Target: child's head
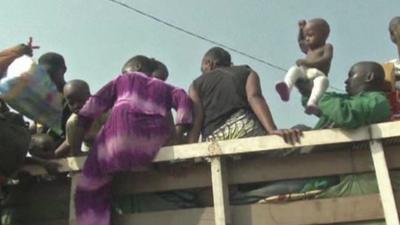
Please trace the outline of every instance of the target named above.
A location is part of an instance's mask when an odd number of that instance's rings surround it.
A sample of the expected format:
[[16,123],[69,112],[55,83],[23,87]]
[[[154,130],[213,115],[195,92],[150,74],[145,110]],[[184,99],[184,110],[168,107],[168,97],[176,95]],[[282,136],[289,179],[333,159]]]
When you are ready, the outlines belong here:
[[152,73],[152,77],[154,77],[163,81],[166,81],[169,75],[168,69],[165,64],[155,59],[153,59],[153,61],[155,68],[153,72]]
[[54,84],[56,85],[59,91],[62,91],[63,87],[65,83],[64,75],[67,69],[63,56],[57,53],[53,52],[48,52],[39,57],[38,62],[40,65],[44,66]]
[[154,69],[154,64],[152,60],[145,56],[141,55],[137,55],[128,60],[124,65],[122,69],[122,73],[142,72],[148,75],[152,75],[151,74]]
[[46,153],[51,153],[55,148],[56,147],[55,142],[51,136],[47,134],[33,134],[31,138],[31,142],[30,144],[29,151],[31,155],[41,157]]
[[78,113],[81,108],[82,108],[86,101],[90,96],[90,91],[89,86],[85,81],[81,80],[72,80],[65,84],[65,85],[63,89],[63,94],[71,111],[75,113]]
[[393,18],[392,18],[389,24],[389,29],[390,35],[392,42],[400,46],[400,17],[398,16]]
[[348,77],[345,82],[346,86],[346,92],[350,95],[355,95],[360,93],[364,91],[382,91],[384,82],[384,70],[382,66],[378,63],[370,61],[364,61],[356,63],[352,66],[349,72]]
[[209,49],[203,57],[201,67],[201,71],[204,73],[208,72],[216,68],[221,67],[226,67],[231,66],[232,62],[231,61],[231,57],[229,53],[227,51],[220,47],[214,47],[210,49]]
[[330,28],[329,25],[324,19],[320,18],[316,18],[308,21],[304,27],[303,31],[305,42],[310,48],[316,48],[320,47],[324,45],[328,37],[330,32]]

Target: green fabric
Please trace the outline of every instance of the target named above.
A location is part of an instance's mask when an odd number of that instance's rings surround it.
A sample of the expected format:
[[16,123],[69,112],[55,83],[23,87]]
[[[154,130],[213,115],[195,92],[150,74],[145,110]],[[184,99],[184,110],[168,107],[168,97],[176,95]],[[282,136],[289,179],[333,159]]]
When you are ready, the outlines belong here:
[[[170,210],[182,208],[188,208],[188,206],[182,206],[180,199],[175,199],[178,201],[176,202],[168,200],[168,196],[170,199],[173,194],[174,196],[174,192],[169,192],[165,193],[158,193],[136,194],[132,194],[119,196],[115,196],[112,208],[115,214],[121,214],[146,212],[166,210]],[[193,203],[189,208],[199,207]],[[192,201],[195,202],[195,200]]]
[[309,191],[326,189],[336,184],[337,184],[338,181],[337,176],[331,176],[327,177],[321,177],[312,179],[304,185],[304,187],[298,192],[302,193],[309,192]]
[[[378,185],[377,184],[376,177],[374,173],[365,173],[363,174],[357,174],[345,175],[341,176],[341,180],[339,184],[333,186],[321,193],[318,197],[321,198],[331,198],[342,197],[363,195],[368,194],[379,193]],[[391,171],[390,174],[392,185],[394,190],[400,190],[400,171]]]
[[318,197],[321,198],[345,197],[350,196],[356,196],[360,195],[377,193],[379,192],[376,179],[374,174],[369,173],[367,174],[351,175],[347,175],[341,176],[341,182],[337,185],[330,188],[321,193]]
[[[357,174],[345,175],[341,176],[341,180],[340,183],[325,190],[316,197],[318,198],[334,198],[352,196],[356,196],[370,194],[379,193],[378,187],[375,174],[371,173],[365,173],[363,174]],[[390,174],[391,179],[393,188],[396,192],[400,190],[400,171],[391,171]],[[345,223],[345,225],[384,225],[386,224],[384,220],[376,220],[378,221],[373,221],[354,223]]]
[[[350,96],[346,94],[342,94],[327,92],[320,98],[319,106],[322,112],[320,119],[314,129],[333,128],[333,127],[342,128],[349,128],[347,129],[357,128],[361,126],[385,121],[389,119],[390,115],[390,106],[388,100],[383,92],[363,92],[354,96]],[[374,186],[369,184],[365,178],[358,175],[348,175],[344,181],[342,180],[340,184],[334,186],[335,190],[327,189],[338,194],[344,191],[342,196],[346,196],[345,193],[351,193],[348,195],[353,195],[353,193],[373,193],[377,190]],[[313,180],[306,184],[302,190],[304,192],[319,189],[324,189],[332,185],[331,184],[329,177],[321,177]],[[307,104],[308,97],[303,96],[302,101],[303,105]],[[343,187],[339,185],[352,185],[350,186]],[[360,179],[361,181],[356,182],[355,179]],[[368,190],[364,190],[363,188],[368,188]],[[325,192],[320,196],[323,197]]]
[[339,225],[386,225],[385,221],[383,220],[377,220],[373,221],[364,222],[350,223],[342,223]]
[[[326,92],[320,100],[319,105],[322,112],[320,119],[314,129],[330,128],[334,127],[341,128],[356,128],[361,126],[388,120],[390,116],[390,106],[388,100],[383,92],[363,92],[354,96],[350,96],[346,94],[341,94],[330,92]],[[302,101],[304,106],[309,97],[303,97]]]

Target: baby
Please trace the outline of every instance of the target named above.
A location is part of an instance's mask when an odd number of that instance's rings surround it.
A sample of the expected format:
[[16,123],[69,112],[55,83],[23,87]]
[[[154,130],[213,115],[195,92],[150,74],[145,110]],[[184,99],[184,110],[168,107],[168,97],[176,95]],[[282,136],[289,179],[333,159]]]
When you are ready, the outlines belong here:
[[307,103],[305,111],[308,114],[320,115],[320,111],[318,105],[319,100],[324,92],[326,91],[329,85],[329,81],[327,77],[330,67],[333,54],[333,45],[326,43],[330,30],[328,23],[324,19],[317,18],[306,21],[302,20],[298,22],[299,30],[298,40],[300,48],[307,56],[303,59],[298,59],[296,62],[296,66],[291,67],[287,73],[283,82],[276,83],[276,89],[283,101],[289,101],[290,91],[299,79],[307,79],[312,80],[313,86],[310,97]]

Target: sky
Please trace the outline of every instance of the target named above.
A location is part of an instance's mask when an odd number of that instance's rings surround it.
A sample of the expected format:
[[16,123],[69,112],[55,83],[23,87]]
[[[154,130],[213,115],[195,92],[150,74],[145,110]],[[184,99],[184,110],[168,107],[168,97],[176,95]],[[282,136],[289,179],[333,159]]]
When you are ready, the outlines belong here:
[[[334,54],[329,78],[331,86],[344,90],[344,81],[351,65],[359,61],[368,60],[383,62],[397,57],[396,47],[389,41],[388,24],[391,18],[399,15],[400,0],[233,0],[120,0],[122,2],[183,28],[284,68],[288,68],[293,65],[297,59],[304,57],[297,45],[298,20],[319,17],[326,19],[330,25],[331,31],[328,41],[334,46]],[[177,31],[107,0],[16,0],[8,1],[2,0],[0,12],[0,48],[4,49],[27,41],[31,35],[34,39],[34,43],[42,47],[34,53],[37,59],[41,54],[51,51],[60,53],[65,57],[68,69],[65,80],[84,79],[90,84],[93,93],[119,74],[122,65],[132,56],[140,54],[156,58],[167,65],[170,72],[169,83],[187,90],[192,81],[200,75],[200,66],[201,58],[207,50],[215,45]],[[278,127],[285,128],[298,124],[315,125],[317,118],[304,114],[300,101],[300,95],[296,90],[292,92],[291,100],[287,103],[281,101],[274,88],[275,83],[283,79],[285,73],[233,52],[231,52],[233,62],[238,65],[246,64],[252,67],[260,76],[263,92]]]

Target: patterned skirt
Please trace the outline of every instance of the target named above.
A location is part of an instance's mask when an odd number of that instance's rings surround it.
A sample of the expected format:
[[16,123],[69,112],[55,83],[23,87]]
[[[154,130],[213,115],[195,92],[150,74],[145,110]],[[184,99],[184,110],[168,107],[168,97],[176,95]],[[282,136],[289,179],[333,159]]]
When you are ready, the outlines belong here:
[[265,129],[264,129],[254,113],[248,110],[244,109],[240,109],[229,117],[222,126],[215,130],[212,134],[207,137],[203,137],[203,141],[217,141],[235,139],[249,137],[265,135],[266,133]]

